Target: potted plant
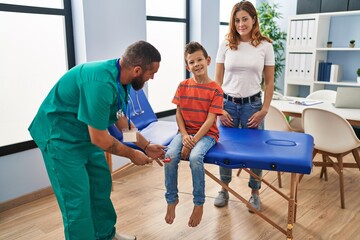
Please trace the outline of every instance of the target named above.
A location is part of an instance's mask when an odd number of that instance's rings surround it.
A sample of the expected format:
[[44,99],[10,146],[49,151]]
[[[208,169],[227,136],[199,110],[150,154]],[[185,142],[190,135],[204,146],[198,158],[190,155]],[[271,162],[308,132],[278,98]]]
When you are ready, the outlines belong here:
[[350,40],[349,45],[349,47],[354,48],[355,46],[355,40]]
[[327,48],[331,48],[332,46],[332,41],[328,41],[327,44]]
[[[286,32],[282,31],[281,28],[277,22],[277,19],[281,19],[282,15],[279,9],[279,5],[274,3],[262,2],[257,8],[258,18],[260,26],[260,30],[262,34],[268,37],[273,40],[273,46],[274,50],[275,58],[274,91],[279,90],[276,84],[278,80],[280,80],[283,70],[285,66],[284,62],[285,58],[284,53],[284,48],[286,40]],[[263,87],[263,80],[262,85]]]
[[360,68],[358,68],[357,71],[357,81],[360,85]]

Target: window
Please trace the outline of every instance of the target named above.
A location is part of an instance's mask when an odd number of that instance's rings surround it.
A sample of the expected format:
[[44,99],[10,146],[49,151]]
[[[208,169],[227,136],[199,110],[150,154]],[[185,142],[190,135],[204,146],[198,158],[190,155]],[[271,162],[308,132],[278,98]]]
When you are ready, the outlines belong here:
[[160,117],[174,114],[175,105],[171,102],[179,82],[183,80],[188,76],[186,72],[185,67],[183,52],[186,42],[188,42],[189,22],[188,16],[189,12],[187,8],[189,0],[174,0],[170,1],[166,0],[146,0],[147,26],[147,41],[154,45],[160,52],[162,57],[162,60],[160,64],[160,69],[153,80],[148,81],[148,99],[154,110]]
[[54,1],[42,0],[32,1],[26,0],[0,0],[0,34],[1,38],[0,53],[0,64],[1,68],[0,75],[0,110],[1,114],[0,127],[0,156],[25,150],[36,147],[27,129],[46,95],[57,80],[71,67],[75,65],[70,4],[70,0],[58,0]]

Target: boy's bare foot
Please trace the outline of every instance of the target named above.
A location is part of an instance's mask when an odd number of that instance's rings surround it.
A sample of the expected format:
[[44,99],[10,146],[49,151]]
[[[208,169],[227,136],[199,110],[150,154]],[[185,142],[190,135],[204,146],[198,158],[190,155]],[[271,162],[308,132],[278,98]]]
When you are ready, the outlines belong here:
[[193,209],[193,211],[190,217],[188,224],[189,227],[196,227],[200,222],[202,218],[203,212],[203,206],[199,206],[195,205]]
[[178,205],[179,200],[175,200],[177,201],[173,204],[168,204],[167,209],[166,215],[165,218],[166,223],[171,224],[172,224],[175,218],[175,210],[177,203]]

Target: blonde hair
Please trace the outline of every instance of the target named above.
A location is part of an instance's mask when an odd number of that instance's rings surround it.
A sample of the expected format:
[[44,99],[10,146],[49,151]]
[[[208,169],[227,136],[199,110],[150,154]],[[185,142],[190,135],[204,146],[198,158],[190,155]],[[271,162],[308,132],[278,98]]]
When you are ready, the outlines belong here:
[[248,1],[243,0],[238,3],[236,3],[233,7],[231,14],[229,26],[229,30],[226,36],[226,40],[229,42],[228,45],[229,46],[231,50],[237,50],[238,46],[240,42],[240,36],[237,31],[235,25],[235,16],[237,12],[242,10],[247,12],[254,21],[253,27],[251,31],[250,42],[250,44],[256,47],[264,40],[270,42],[268,43],[272,43],[271,39],[267,37],[262,35],[260,31],[259,23],[256,10],[252,3]]

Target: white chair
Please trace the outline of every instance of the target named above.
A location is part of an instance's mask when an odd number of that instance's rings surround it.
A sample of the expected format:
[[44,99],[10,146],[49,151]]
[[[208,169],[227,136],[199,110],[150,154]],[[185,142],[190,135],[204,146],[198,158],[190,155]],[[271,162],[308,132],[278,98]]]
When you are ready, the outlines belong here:
[[[283,131],[294,131],[289,124],[287,119],[285,115],[277,108],[271,105],[270,106],[268,112],[264,120],[264,129],[268,130]],[[279,171],[277,174],[278,180],[278,185],[280,189],[282,187],[281,174]],[[241,172],[240,168],[237,173],[237,176],[239,176]]]
[[[360,159],[358,149],[360,146],[360,141],[357,137],[352,127],[347,120],[332,112],[325,110],[313,108],[306,108],[303,112],[302,116],[304,129],[304,132],[313,136],[314,138],[314,152],[313,154],[314,158],[317,153],[322,154],[323,161],[313,161],[313,166],[321,166],[322,170],[320,176],[321,178],[324,174],[327,181],[327,167],[331,167],[338,173],[339,177],[340,188],[341,208],[345,208],[343,170],[345,168],[360,168]],[[349,153],[353,154],[356,163],[343,163],[343,157]],[[337,158],[334,160],[330,157]]]
[[277,108],[274,106],[270,105],[268,112],[265,118],[264,124],[264,128],[267,130],[287,131],[295,131],[289,124],[289,123],[282,111],[281,111]]
[[[324,90],[320,90],[310,93],[306,98],[306,99],[315,100],[321,100],[328,101],[334,103],[335,103],[337,92],[333,90],[322,89]],[[289,123],[292,129],[296,129],[296,131],[301,132],[303,132],[304,131],[301,118],[294,117],[293,119],[292,117]]]

